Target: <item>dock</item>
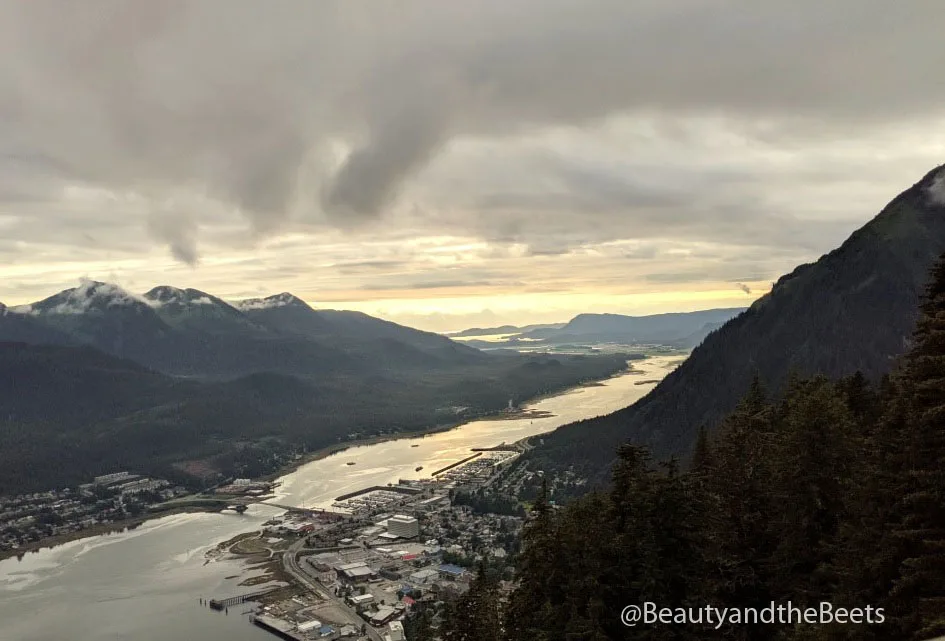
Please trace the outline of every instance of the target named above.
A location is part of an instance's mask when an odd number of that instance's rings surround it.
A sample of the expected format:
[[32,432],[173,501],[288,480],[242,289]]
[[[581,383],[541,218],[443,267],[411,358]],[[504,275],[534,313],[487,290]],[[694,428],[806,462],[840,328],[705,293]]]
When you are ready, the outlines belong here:
[[270,588],[263,590],[222,599],[210,599],[208,602],[209,607],[215,610],[221,611],[233,605],[240,604],[247,601],[252,601],[267,594],[277,588]]
[[267,615],[256,615],[251,618],[252,623],[261,628],[279,637],[288,641],[306,641],[306,637],[302,636],[295,631],[295,626],[289,622]]
[[443,473],[460,466],[470,461],[482,456],[483,451],[477,451],[472,455],[438,470],[433,472],[431,476],[437,476]]

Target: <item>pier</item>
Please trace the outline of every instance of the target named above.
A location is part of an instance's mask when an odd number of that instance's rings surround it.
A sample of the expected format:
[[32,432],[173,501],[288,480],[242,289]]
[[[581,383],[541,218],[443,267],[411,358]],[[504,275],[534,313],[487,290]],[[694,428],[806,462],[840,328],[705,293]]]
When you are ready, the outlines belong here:
[[267,594],[276,588],[270,588],[268,589],[259,591],[237,596],[221,599],[210,599],[208,602],[209,607],[215,610],[222,611],[232,605],[236,605],[248,601],[252,601]]
[[433,472],[431,476],[437,476],[443,473],[460,466],[470,461],[482,456],[483,451],[478,451],[472,455],[445,467]]

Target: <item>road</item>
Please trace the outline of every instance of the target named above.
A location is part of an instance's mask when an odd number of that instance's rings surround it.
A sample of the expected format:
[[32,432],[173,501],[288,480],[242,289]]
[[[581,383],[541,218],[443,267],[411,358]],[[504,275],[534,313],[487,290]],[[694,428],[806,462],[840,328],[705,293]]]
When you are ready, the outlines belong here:
[[[357,613],[357,612],[341,599],[337,597],[314,580],[301,568],[298,562],[298,554],[305,545],[304,537],[284,552],[283,557],[283,565],[286,571],[290,574],[301,584],[307,587],[325,600],[332,603],[348,614],[350,618],[350,622],[360,629],[365,622]],[[368,637],[373,641],[384,641],[383,637],[368,623],[366,627]]]

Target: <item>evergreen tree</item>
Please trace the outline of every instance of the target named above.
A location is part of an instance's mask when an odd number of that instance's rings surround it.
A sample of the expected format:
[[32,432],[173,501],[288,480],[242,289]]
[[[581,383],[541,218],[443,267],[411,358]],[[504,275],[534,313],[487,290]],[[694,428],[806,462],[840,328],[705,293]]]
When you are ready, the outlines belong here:
[[781,404],[776,432],[778,437],[769,457],[771,472],[770,495],[778,509],[772,512],[772,524],[777,540],[771,563],[768,588],[776,599],[791,597],[796,604],[814,606],[829,596],[832,586],[826,568],[830,554],[830,545],[837,536],[844,505],[843,490],[852,465],[852,439],[854,420],[843,394],[824,377],[806,381],[794,381]]
[[565,582],[557,551],[557,524],[553,510],[548,501],[547,483],[543,478],[540,491],[523,530],[522,551],[518,559],[517,573],[520,583],[518,588],[511,596],[505,619],[508,641],[549,641],[560,638],[567,613],[562,611],[565,598],[564,586]]
[[898,533],[902,538],[908,555],[902,563],[901,576],[892,593],[893,601],[915,603],[914,618],[904,621],[915,639],[922,639],[945,634],[945,392],[945,262],[944,256],[934,271],[923,302],[912,349],[904,357],[900,382],[907,415],[904,438],[905,443],[904,470],[907,486],[899,504],[901,523]]
[[713,454],[706,425],[702,425],[699,429],[691,460],[690,467],[691,471],[698,474],[707,474],[712,467],[713,463]]
[[861,431],[853,436],[854,449],[851,475],[841,491],[845,498],[842,518],[833,548],[833,556],[828,569],[836,586],[832,601],[839,607],[861,607],[866,604],[884,607],[888,619],[883,625],[835,627],[828,638],[833,639],[879,640],[904,638],[900,618],[914,608],[914,603],[893,601],[888,597],[899,574],[899,566],[905,555],[905,540],[897,534],[897,505],[905,490],[903,459],[906,414],[900,392],[895,383],[886,379],[877,398],[877,406],[885,408],[879,420],[864,417],[859,424]]
[[471,583],[468,592],[450,605],[447,620],[442,631],[442,641],[502,641],[502,631],[497,582],[488,574],[484,565],[480,563],[476,577]]
[[[770,451],[774,437],[772,429],[772,414],[759,379],[756,375],[745,398],[721,426],[716,441],[714,466],[709,485],[716,513],[708,539],[712,548],[709,552],[714,569],[708,588],[713,602],[736,607],[763,607],[771,601],[769,567],[775,541],[770,525],[773,508],[768,494],[771,484],[770,466],[766,456]],[[770,638],[770,627],[745,625],[731,631],[733,639],[756,640]]]
[[407,641],[433,641],[436,637],[433,628],[433,612],[431,607],[425,602],[418,602],[414,607],[410,615],[404,619],[404,629]]

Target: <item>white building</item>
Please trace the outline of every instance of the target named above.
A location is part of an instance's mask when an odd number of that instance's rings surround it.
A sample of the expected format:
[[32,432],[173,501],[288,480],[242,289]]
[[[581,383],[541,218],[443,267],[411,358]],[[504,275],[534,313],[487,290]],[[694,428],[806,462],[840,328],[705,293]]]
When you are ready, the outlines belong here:
[[364,606],[370,604],[374,602],[374,596],[369,593],[359,595],[355,595],[348,597],[348,601],[354,606]]
[[385,635],[385,641],[405,641],[406,637],[405,636],[403,625],[400,621],[393,621],[388,626],[388,631]]
[[311,620],[306,622],[301,623],[297,626],[297,630],[302,633],[306,633],[321,627],[322,623],[317,620]]
[[419,536],[419,523],[416,518],[404,515],[394,515],[388,519],[387,523],[388,533],[397,537],[409,539]]

